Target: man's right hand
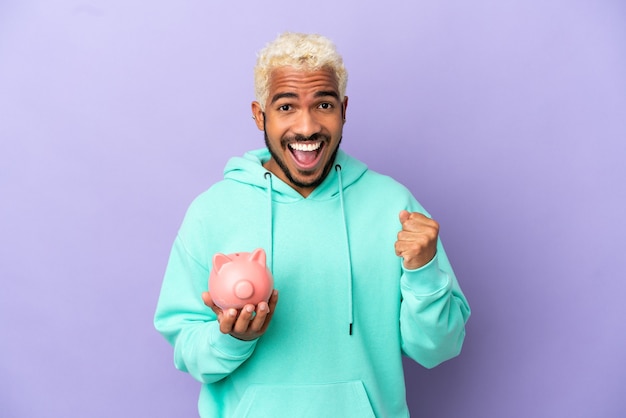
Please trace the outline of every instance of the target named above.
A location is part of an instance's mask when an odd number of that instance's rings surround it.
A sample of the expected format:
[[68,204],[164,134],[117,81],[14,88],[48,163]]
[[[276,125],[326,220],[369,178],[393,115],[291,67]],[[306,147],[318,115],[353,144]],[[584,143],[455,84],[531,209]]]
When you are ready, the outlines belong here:
[[217,316],[218,321],[220,325],[220,331],[225,334],[229,334],[238,339],[248,341],[256,339],[263,335],[268,327],[274,312],[278,299],[278,291],[274,289],[268,303],[264,302],[260,302],[256,307],[251,304],[246,305],[239,311],[233,308],[224,310],[215,305],[209,292],[203,292],[202,298],[206,306],[212,309]]

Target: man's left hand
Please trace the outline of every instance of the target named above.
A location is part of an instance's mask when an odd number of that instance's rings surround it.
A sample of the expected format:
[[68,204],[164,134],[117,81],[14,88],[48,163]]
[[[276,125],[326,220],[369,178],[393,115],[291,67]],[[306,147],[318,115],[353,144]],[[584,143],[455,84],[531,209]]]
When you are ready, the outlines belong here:
[[436,253],[439,228],[439,224],[435,221],[418,212],[411,213],[406,210],[402,210],[399,214],[399,218],[402,228],[396,237],[398,238],[395,244],[395,251],[397,255],[403,258],[404,268],[411,270],[418,269],[431,261],[434,257]]

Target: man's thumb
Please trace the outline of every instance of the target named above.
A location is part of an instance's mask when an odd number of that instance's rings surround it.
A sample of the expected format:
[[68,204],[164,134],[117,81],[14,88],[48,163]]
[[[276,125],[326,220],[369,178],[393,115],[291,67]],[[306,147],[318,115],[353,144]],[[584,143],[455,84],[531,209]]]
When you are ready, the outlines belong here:
[[410,212],[409,212],[406,210],[401,210],[399,214],[399,219],[402,224],[407,220],[408,220],[410,216]]

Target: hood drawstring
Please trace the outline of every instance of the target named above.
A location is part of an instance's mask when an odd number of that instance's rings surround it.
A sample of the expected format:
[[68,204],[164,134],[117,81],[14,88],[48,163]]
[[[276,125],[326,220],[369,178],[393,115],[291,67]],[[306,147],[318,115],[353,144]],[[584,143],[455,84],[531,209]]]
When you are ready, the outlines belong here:
[[335,170],[337,173],[340,203],[342,215],[342,222],[345,234],[348,265],[348,291],[349,295],[348,300],[349,333],[352,336],[352,332],[354,320],[353,307],[353,280],[350,248],[350,244],[347,224],[346,213],[344,205],[343,186],[341,172],[342,168],[340,164],[335,164]]
[[265,172],[264,176],[268,183],[267,191],[268,195],[269,235],[269,240],[267,250],[268,254],[267,255],[268,267],[271,272],[273,271],[273,216],[272,193],[272,174],[269,172]]
[[[337,173],[342,221],[346,243],[346,252],[348,271],[348,308],[349,330],[349,335],[352,335],[354,319],[353,308],[353,279],[350,252],[350,245],[345,208],[344,206],[343,187],[341,174],[342,166],[336,163],[335,170]],[[267,189],[268,199],[269,233],[269,241],[267,251],[268,268],[273,271],[273,215],[272,192],[273,194],[272,183],[272,173],[266,172],[264,176],[268,183]]]

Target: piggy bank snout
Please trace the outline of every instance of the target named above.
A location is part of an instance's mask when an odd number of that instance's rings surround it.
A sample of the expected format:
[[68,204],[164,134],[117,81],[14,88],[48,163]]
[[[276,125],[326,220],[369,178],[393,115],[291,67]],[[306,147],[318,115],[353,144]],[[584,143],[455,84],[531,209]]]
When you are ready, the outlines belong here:
[[233,287],[233,293],[238,299],[245,300],[249,299],[253,296],[255,292],[255,288],[253,283],[250,280],[244,279],[236,282]]

